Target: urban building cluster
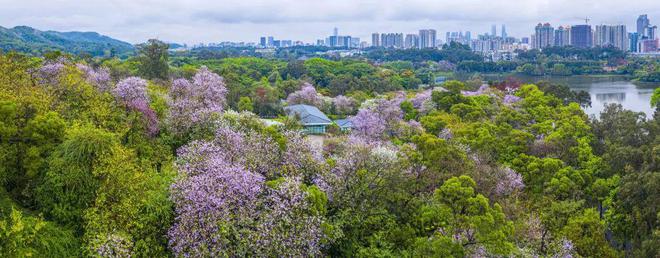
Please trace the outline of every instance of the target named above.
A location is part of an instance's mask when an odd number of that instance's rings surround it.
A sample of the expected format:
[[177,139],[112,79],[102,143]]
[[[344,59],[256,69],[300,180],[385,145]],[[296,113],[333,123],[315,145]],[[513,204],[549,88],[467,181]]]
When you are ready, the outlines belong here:
[[287,40],[276,39],[272,36],[267,36],[269,37],[261,37],[260,40],[259,45],[260,47],[273,48],[279,48],[297,46],[301,46],[305,44],[301,41],[297,41]]
[[333,34],[323,39],[318,39],[315,44],[306,44],[301,41],[283,40],[276,39],[271,36],[261,38],[257,46],[263,48],[275,48],[308,45],[324,46],[336,48],[357,49],[369,47],[376,47],[400,49],[414,49],[437,48],[445,44],[456,42],[470,47],[473,51],[481,53],[485,59],[494,61],[503,60],[509,60],[515,57],[516,50],[539,49],[558,46],[572,46],[580,48],[601,47],[611,46],[626,51],[637,53],[657,53],[660,46],[657,34],[657,26],[652,25],[647,15],[641,15],[636,19],[636,32],[628,32],[626,26],[622,24],[613,24],[589,25],[589,19],[585,19],[585,24],[553,26],[549,23],[538,23],[534,29],[534,33],[529,37],[516,38],[508,35],[506,25],[502,24],[498,33],[498,25],[492,25],[490,31],[475,36],[469,31],[447,31],[444,40],[439,39],[437,31],[433,29],[422,29],[415,33],[390,32],[386,33],[372,33],[371,42],[361,41],[359,37],[344,35],[340,35],[338,29],[334,28]]
[[557,46],[572,46],[580,48],[588,48],[597,46],[602,47],[612,46],[618,49],[635,53],[643,53],[658,52],[658,47],[657,26],[651,25],[647,15],[640,15],[636,22],[636,32],[628,32],[626,26],[621,24],[608,25],[604,24],[598,25],[594,27],[588,24],[589,19],[585,19],[585,24],[566,26],[560,26],[555,29],[550,23],[539,23],[535,28],[535,33],[531,35],[532,43],[532,48],[540,49]]
[[404,38],[404,33],[373,33],[372,35],[371,46],[374,47],[397,48],[407,49],[418,48],[416,49],[427,48],[433,48],[437,47],[440,42],[437,39],[437,34],[436,30],[430,29],[422,29],[416,34],[406,34]]

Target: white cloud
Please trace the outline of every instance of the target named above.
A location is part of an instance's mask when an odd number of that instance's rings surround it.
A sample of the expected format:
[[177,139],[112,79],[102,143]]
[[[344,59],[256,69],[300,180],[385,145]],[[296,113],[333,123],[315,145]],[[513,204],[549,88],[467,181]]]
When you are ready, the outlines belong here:
[[508,34],[520,37],[530,35],[536,23],[548,21],[554,24],[580,24],[583,17],[590,17],[592,23],[624,23],[632,30],[637,14],[649,14],[652,23],[660,25],[660,2],[652,0],[640,0],[633,3],[624,3],[619,0],[552,0],[501,0],[497,1],[489,0],[334,0],[330,1],[300,0],[261,1],[253,0],[203,0],[169,1],[147,0],[91,0],[87,1],[57,0],[0,0],[0,26],[10,27],[18,25],[34,26],[39,29],[95,31],[135,43],[154,37],[166,40],[189,43],[229,40],[236,41],[257,41],[259,36],[272,35],[279,38],[300,39],[310,42],[317,38],[322,38],[329,34],[334,26],[339,27],[342,34],[349,34],[363,37],[365,41],[371,32],[413,32],[421,28],[433,28],[442,33],[446,31],[469,30],[475,34],[489,31],[491,24],[507,24]]

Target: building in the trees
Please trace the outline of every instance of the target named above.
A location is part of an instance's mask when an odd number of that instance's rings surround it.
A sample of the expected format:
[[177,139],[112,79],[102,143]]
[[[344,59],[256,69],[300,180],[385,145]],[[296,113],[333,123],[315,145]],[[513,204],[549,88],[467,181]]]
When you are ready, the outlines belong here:
[[301,104],[284,107],[284,110],[287,115],[295,117],[299,119],[302,124],[304,128],[304,133],[315,134],[322,134],[326,132],[326,127],[334,123],[327,116],[316,107],[308,105]]
[[352,130],[353,126],[353,124],[351,120],[349,119],[340,119],[333,121],[340,127],[341,131],[348,131]]

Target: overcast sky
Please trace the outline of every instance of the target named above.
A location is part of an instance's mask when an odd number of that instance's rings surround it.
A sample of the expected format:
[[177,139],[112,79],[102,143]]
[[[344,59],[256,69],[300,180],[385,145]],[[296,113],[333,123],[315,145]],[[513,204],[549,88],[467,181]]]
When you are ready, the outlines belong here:
[[277,1],[241,0],[86,0],[0,0],[0,26],[7,27],[25,25],[44,30],[73,31],[93,31],[133,43],[140,43],[152,37],[167,41],[193,44],[203,42],[238,41],[257,42],[260,36],[272,35],[279,39],[302,40],[309,43],[331,34],[334,27],[338,27],[340,35],[351,35],[361,37],[363,41],[370,41],[371,32],[396,32],[411,33],[423,28],[437,29],[441,40],[446,31],[470,30],[475,35],[490,31],[491,24],[497,24],[498,35],[502,23],[506,24],[508,34],[516,37],[529,36],[537,22],[551,22],[554,26],[584,23],[584,17],[589,17],[592,24],[627,24],[629,32],[635,30],[635,20],[639,14],[648,14],[652,24],[660,25],[660,0],[491,0],[333,0],[329,1],[313,0],[281,0]]

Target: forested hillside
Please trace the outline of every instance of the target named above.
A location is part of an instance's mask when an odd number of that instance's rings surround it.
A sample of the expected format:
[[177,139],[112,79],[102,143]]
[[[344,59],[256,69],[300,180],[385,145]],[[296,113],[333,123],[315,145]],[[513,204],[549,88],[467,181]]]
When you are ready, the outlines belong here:
[[109,56],[113,55],[120,56],[124,56],[135,49],[130,43],[125,42],[102,35],[95,32],[70,32],[42,31],[26,26],[18,26],[11,29],[0,27],[0,49],[7,51],[18,51],[38,55],[57,50],[74,54],[88,54],[94,56]]

